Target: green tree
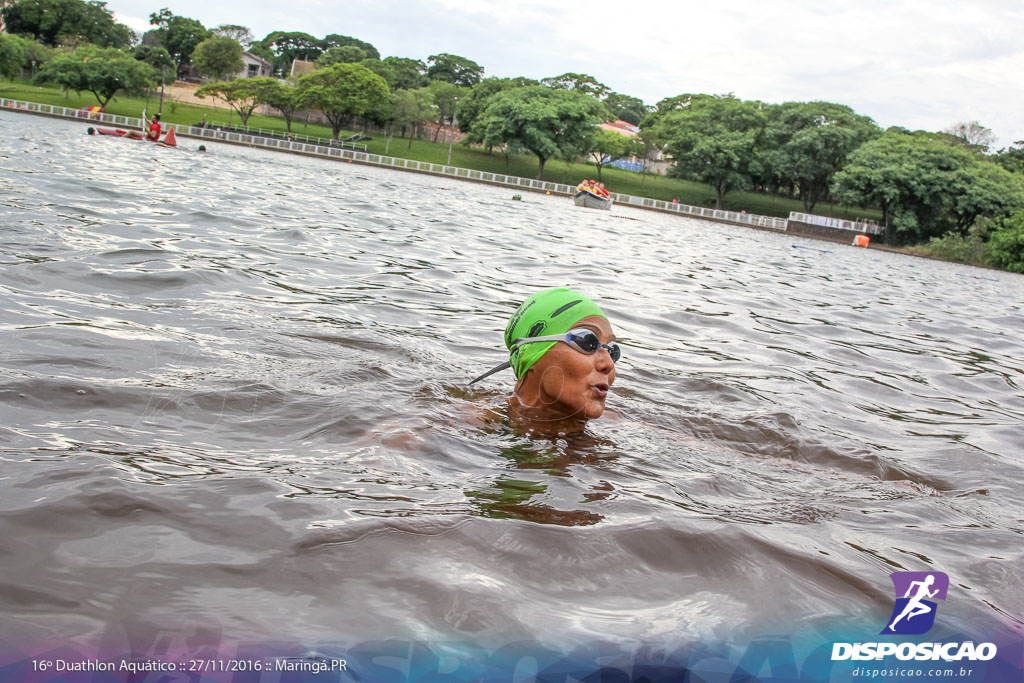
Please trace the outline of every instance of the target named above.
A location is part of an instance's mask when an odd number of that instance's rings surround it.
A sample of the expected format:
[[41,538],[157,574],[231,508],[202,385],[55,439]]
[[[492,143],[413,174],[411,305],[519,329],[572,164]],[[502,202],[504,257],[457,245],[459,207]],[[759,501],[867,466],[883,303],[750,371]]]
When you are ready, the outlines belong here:
[[0,34],[0,78],[14,78],[21,74],[26,62],[25,40],[17,36],[12,35]]
[[457,104],[460,98],[468,90],[445,81],[433,81],[427,86],[432,95],[432,99],[437,111],[437,126],[435,130],[434,141],[438,139],[440,130],[446,121],[450,122],[454,119],[457,109]]
[[132,51],[133,56],[138,60],[146,63],[153,67],[154,71],[159,77],[159,81],[161,85],[161,98],[162,94],[163,86],[167,81],[167,77],[170,76],[172,81],[174,80],[176,73],[175,69],[176,65],[170,55],[165,48],[158,46],[139,44]]
[[246,51],[255,41],[254,37],[248,27],[230,24],[223,24],[211,30],[214,35],[227,37],[237,41]]
[[208,84],[198,89],[195,93],[197,97],[213,96],[226,102],[239,114],[243,127],[247,126],[247,122],[256,107],[269,101],[280,86],[276,79],[268,77],[254,77],[237,79],[229,82],[219,82]]
[[858,115],[847,106],[826,102],[790,102],[768,108],[764,140],[765,152],[763,158],[769,172],[774,175],[780,185],[790,185],[797,188],[805,210],[811,213],[817,203],[827,197],[835,174],[845,165],[848,155],[866,141],[882,133],[870,118]]
[[966,167],[965,172],[954,175],[954,184],[949,188],[953,195],[951,209],[953,228],[964,237],[980,217],[1001,218],[1024,208],[1024,177],[1012,173],[986,159],[977,159]]
[[285,119],[287,132],[291,134],[291,125],[296,113],[303,107],[300,91],[294,83],[282,83],[278,82],[277,87],[268,91],[266,98],[266,103],[278,110]]
[[1024,174],[1024,141],[1016,141],[1011,147],[1000,150],[994,157],[994,161],[1007,170],[1019,174]]
[[[886,243],[910,243],[922,241],[928,237],[920,227],[921,218],[930,219],[923,210],[933,201],[940,205],[949,179],[946,169],[965,167],[968,162],[964,150],[953,150],[948,144],[896,130],[890,129],[878,138],[865,144],[850,155],[847,165],[836,174],[833,190],[838,201],[855,205],[880,207]],[[932,231],[930,236],[939,236],[946,231],[941,229]],[[916,177],[920,173],[920,183]]]
[[417,89],[427,85],[426,66],[422,61],[413,59],[390,56],[383,60],[384,64],[390,67],[394,74],[393,89]]
[[276,31],[267,35],[257,46],[265,50],[270,50],[273,55],[273,62],[276,73],[287,75],[291,70],[292,62],[296,59],[315,62],[323,52],[321,41],[308,34],[300,32],[286,32]]
[[459,130],[466,135],[466,142],[483,142],[483,131],[474,126],[489,104],[493,96],[500,92],[518,87],[525,87],[529,85],[540,85],[536,80],[521,78],[504,78],[490,77],[482,80],[459,97],[456,111]]
[[362,59],[367,59],[380,60],[380,53],[372,44],[349,36],[345,36],[337,34],[328,34],[320,43],[321,48],[325,51],[335,47],[340,47],[351,46],[360,49],[365,55]]
[[995,223],[995,230],[991,233],[989,241],[989,253],[990,263],[995,266],[1013,272],[1024,273],[1024,211],[1018,211],[1009,216],[998,219]]
[[975,120],[967,122],[963,121],[958,122],[943,131],[954,138],[960,144],[971,150],[983,153],[987,152],[996,139],[992,130],[984,126]]
[[557,89],[579,92],[601,100],[610,92],[609,88],[589,75],[569,72],[561,75],[542,79],[541,84]]
[[174,60],[166,49],[162,47],[140,44],[133,49],[132,53],[135,58],[150,65],[158,72],[162,69],[172,69],[175,65]]
[[613,92],[609,92],[603,101],[613,116],[619,119],[635,125],[639,125],[647,113],[647,108],[641,99],[634,97]]
[[37,69],[39,68],[62,50],[59,48],[50,48],[36,41],[25,39],[23,43],[24,49],[25,64],[24,68],[32,70],[32,76],[34,77]]
[[106,2],[95,0],[88,2],[81,0],[18,0],[0,10],[6,33],[26,35],[50,47],[84,41],[103,47],[127,48],[131,43],[133,34],[128,27],[114,21],[112,12],[106,8]]
[[416,127],[424,121],[436,119],[437,111],[433,101],[433,95],[428,87],[415,90],[406,89],[395,91],[392,95],[389,122],[392,130],[397,126],[403,135],[405,130],[409,129],[409,141],[408,145],[410,149],[415,135]]
[[394,91],[395,87],[396,77],[394,71],[390,65],[384,61],[367,58],[358,63],[383,78],[388,85],[390,90]]
[[[839,200],[849,204],[878,206],[882,211],[886,242],[897,244],[917,243],[953,231],[964,233],[982,212],[1011,210],[1018,190],[1009,180],[1019,180],[989,162],[979,160],[974,153],[960,146],[953,146],[935,134],[909,133],[891,129],[881,136],[864,144],[850,155],[848,163],[835,177],[834,192]],[[999,199],[999,193],[1014,195]]]
[[260,58],[272,64],[273,73],[279,73],[279,70],[274,66],[275,59],[275,55],[272,50],[258,42],[256,42],[247,47],[247,52]]
[[484,144],[513,146],[528,150],[539,158],[538,179],[542,176],[545,163],[549,158],[563,156],[569,151],[584,149],[586,141],[592,137],[597,123],[610,117],[604,105],[589,96],[576,92],[552,89],[544,86],[532,86],[505,91],[495,95],[480,121],[484,135]]
[[[660,116],[668,112],[687,108],[693,103],[715,97],[715,96],[704,94],[685,93],[675,96],[664,98],[655,105],[653,113]],[[723,95],[718,98],[728,98],[732,95]]]
[[245,68],[243,57],[244,52],[242,46],[231,37],[213,35],[196,46],[191,57],[193,63],[200,73],[221,81],[237,74]]
[[764,126],[764,116],[759,103],[742,101],[731,96],[695,96],[684,106],[666,111],[658,117],[656,126],[666,141],[665,149],[675,160],[669,174],[677,177],[696,180],[710,185],[716,191],[716,208],[721,208],[723,198],[732,189],[750,187],[752,175],[760,172],[761,166],[758,157],[758,146]]
[[97,99],[101,107],[105,107],[120,89],[135,96],[156,82],[157,75],[151,66],[118,49],[87,45],[78,48],[71,52],[58,55],[43,65],[36,77],[37,82],[50,82],[77,92],[91,92]]
[[192,55],[196,47],[212,34],[197,20],[172,14],[167,8],[163,9],[150,15],[151,24],[160,27],[146,34],[154,34],[160,45],[166,49],[176,64],[178,71],[190,64]]
[[362,48],[352,45],[345,45],[327,49],[316,61],[317,68],[324,68],[337,63],[357,63],[361,62],[367,58],[366,52]]
[[140,45],[163,48],[163,37],[165,33],[165,30],[160,28],[147,31],[143,34],[140,43]]
[[623,156],[626,152],[630,139],[619,133],[599,128],[594,132],[592,146],[588,153],[597,166],[597,180],[602,180],[602,168],[607,162]]
[[359,64],[336,64],[330,67],[312,72],[301,77],[298,82],[304,103],[321,109],[332,126],[333,136],[336,140],[345,120],[353,116],[375,119],[381,119],[387,116],[390,100],[390,94],[385,80]]
[[642,157],[642,168],[641,187],[643,187],[646,178],[649,161],[653,158],[657,158],[663,150],[665,143],[665,139],[662,135],[659,127],[656,126],[642,129],[637,140],[637,154]]
[[431,55],[428,59],[429,66],[427,70],[427,77],[433,81],[440,80],[464,87],[471,87],[481,80],[484,70],[480,65],[466,58],[445,53]]

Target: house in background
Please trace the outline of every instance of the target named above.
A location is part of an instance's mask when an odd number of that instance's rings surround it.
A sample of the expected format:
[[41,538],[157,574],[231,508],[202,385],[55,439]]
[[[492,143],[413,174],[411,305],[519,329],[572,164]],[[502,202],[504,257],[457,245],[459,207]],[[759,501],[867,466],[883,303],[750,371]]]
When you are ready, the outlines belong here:
[[273,75],[273,67],[272,63],[246,51],[243,55],[243,61],[245,65],[242,71],[236,74],[234,78],[269,77]]
[[[666,173],[669,165],[660,149],[652,148],[649,152],[646,161],[634,155],[627,158],[611,161],[609,165],[637,172],[643,171],[646,167],[647,172],[662,175]],[[600,128],[618,133],[632,139],[639,137],[640,127],[622,120],[615,121],[598,124]]]
[[[228,81],[243,78],[273,75],[273,67],[272,63],[248,52],[243,52],[243,69],[235,74],[227,78]],[[186,82],[199,83],[209,79],[204,79],[203,75],[190,63],[179,71],[178,79]]]
[[622,120],[616,120],[611,122],[606,122],[598,124],[600,128],[621,134],[630,138],[634,138],[638,136],[639,132],[639,127]]

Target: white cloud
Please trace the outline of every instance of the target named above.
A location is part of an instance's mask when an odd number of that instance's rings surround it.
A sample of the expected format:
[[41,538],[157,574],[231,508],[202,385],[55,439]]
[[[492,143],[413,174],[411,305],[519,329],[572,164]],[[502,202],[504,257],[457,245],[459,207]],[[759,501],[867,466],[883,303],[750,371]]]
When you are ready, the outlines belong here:
[[143,34],[151,29],[152,27],[148,19],[144,19],[137,17],[115,12],[113,14],[114,20],[127,26],[141,36]]

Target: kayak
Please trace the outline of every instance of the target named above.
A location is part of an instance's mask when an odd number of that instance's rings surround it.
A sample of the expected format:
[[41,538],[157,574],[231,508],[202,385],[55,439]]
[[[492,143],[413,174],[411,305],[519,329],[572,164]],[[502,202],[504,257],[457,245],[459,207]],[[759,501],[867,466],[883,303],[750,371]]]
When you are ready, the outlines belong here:
[[[145,136],[139,131],[96,127],[89,127],[87,132],[91,135],[103,135],[128,138],[134,140],[146,140]],[[158,146],[177,147],[176,138],[173,128],[168,130],[163,140],[155,141]]]
[[115,129],[107,128],[91,127],[86,131],[91,135],[96,135],[94,134],[122,137],[127,137],[130,139],[136,139],[140,140],[145,138],[140,131],[132,130]]

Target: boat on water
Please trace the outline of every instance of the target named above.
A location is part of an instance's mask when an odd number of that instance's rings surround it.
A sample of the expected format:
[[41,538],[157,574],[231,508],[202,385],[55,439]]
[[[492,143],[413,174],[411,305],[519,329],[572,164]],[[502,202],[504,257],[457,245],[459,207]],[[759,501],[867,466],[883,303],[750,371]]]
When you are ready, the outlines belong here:
[[[97,127],[89,127],[87,131],[89,135],[102,135],[120,137],[135,140],[146,140],[145,136],[140,131],[134,130],[117,129]],[[177,143],[173,128],[168,129],[163,139],[155,142],[158,146],[176,147]]]
[[606,197],[600,196],[588,190],[579,190],[573,197],[574,204],[577,206],[583,206],[589,208],[610,210],[613,204],[613,200],[610,196]]

